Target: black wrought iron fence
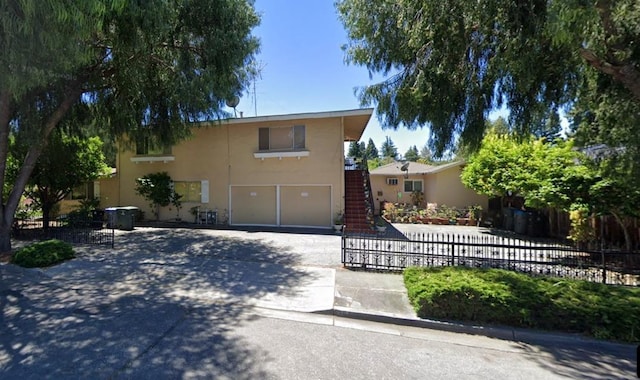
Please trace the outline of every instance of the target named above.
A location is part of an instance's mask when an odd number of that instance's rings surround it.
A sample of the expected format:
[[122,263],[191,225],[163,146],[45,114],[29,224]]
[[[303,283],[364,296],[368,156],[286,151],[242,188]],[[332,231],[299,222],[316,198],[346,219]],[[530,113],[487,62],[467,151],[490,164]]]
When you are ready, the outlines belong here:
[[345,267],[384,270],[401,270],[409,266],[435,267],[440,266],[461,266],[483,268],[499,268],[539,275],[578,279],[609,284],[640,286],[640,253],[631,253],[600,251],[586,251],[562,244],[544,241],[526,241],[500,236],[473,236],[427,233],[408,234],[397,237],[389,237],[378,235],[344,233],[342,239],[342,262]]
[[103,219],[103,214],[99,218],[72,214],[70,215],[63,215],[49,222],[48,228],[44,228],[43,223],[41,219],[25,219],[17,220],[14,226],[13,233],[13,237],[20,240],[35,240],[56,239],[75,244],[103,245],[107,245],[113,248],[115,241],[115,235],[114,228],[108,226]]

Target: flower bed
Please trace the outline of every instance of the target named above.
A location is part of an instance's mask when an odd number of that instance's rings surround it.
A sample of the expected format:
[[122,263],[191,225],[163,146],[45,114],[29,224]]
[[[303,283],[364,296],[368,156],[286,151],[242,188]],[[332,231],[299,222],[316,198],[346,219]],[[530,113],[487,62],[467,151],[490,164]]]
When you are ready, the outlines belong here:
[[475,205],[460,209],[446,206],[446,205],[438,205],[434,203],[429,203],[424,207],[403,203],[399,203],[385,202],[383,205],[382,216],[388,221],[392,223],[423,224],[456,225],[477,225],[480,218],[482,207],[478,205]]

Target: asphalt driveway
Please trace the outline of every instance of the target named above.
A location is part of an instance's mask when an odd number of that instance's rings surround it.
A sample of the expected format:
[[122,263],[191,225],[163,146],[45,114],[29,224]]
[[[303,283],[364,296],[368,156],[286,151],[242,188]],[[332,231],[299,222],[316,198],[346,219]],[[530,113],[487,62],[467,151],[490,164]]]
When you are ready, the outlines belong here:
[[[307,321],[318,319],[322,323],[337,324],[331,313],[346,312],[369,313],[406,322],[414,319],[400,275],[349,271],[342,269],[340,258],[340,236],[328,231],[280,230],[275,233],[250,230],[207,230],[137,228],[133,231],[117,231],[116,247],[76,247],[78,258],[47,269],[25,269],[10,265],[0,265],[0,377],[30,379],[53,378],[154,378],[159,374],[166,378],[263,378],[264,373],[243,340],[233,338],[232,332],[249,325],[262,313],[303,312]],[[631,365],[629,345],[590,343],[588,348],[567,346],[558,356],[557,362],[585,353],[597,353],[585,363],[595,367],[620,364],[620,358],[624,358],[624,371],[628,372]],[[522,336],[537,342],[548,340],[537,335]],[[515,332],[503,331],[504,336],[515,337]],[[384,331],[396,331],[390,327],[385,327]]]

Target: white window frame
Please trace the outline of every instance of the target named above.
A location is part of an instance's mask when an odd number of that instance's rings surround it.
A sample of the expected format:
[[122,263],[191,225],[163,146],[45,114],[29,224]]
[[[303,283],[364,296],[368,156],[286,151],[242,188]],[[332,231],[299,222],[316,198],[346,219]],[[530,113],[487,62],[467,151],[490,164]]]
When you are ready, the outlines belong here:
[[390,177],[385,179],[387,180],[386,181],[387,185],[392,186],[397,186],[399,182],[397,177]]
[[[424,192],[424,184],[422,179],[405,179],[403,183],[403,188],[404,192],[407,192],[420,191]],[[421,188],[420,190],[416,190],[415,187],[415,183],[417,182],[421,184]],[[411,183],[412,184],[411,187],[412,189],[408,191],[407,188],[407,183]]]

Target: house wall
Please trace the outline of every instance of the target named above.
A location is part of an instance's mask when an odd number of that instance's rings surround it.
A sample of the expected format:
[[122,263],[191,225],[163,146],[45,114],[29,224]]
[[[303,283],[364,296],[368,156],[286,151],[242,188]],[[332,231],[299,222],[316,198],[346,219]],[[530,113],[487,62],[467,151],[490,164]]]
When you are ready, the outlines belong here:
[[465,187],[462,183],[460,177],[461,170],[460,166],[455,166],[439,172],[426,175],[428,186],[426,187],[425,200],[429,203],[436,203],[439,205],[446,205],[450,207],[461,208],[477,204],[481,205],[484,211],[488,209],[488,197],[478,194],[474,191]]
[[[425,198],[425,203],[436,203],[440,205],[444,204],[451,207],[462,208],[477,204],[481,205],[485,211],[488,206],[488,198],[478,194],[464,186],[460,179],[460,166],[455,166],[435,173],[420,175],[411,175],[406,179],[411,180],[423,179],[423,191]],[[385,201],[391,202],[412,203],[411,192],[404,192],[404,181],[406,180],[403,175],[391,176],[393,175],[372,175],[370,180],[375,201],[375,210],[378,215],[380,212],[380,202]],[[398,185],[387,185],[387,178],[398,178]],[[382,195],[378,194],[382,191]]]
[[99,179],[99,187],[100,207],[103,208],[118,206],[120,204],[119,199],[119,179],[116,175],[116,177],[106,178]]
[[80,208],[81,206],[81,201],[79,200],[71,200],[66,199],[59,202],[60,208],[58,212],[59,215],[63,215],[68,214]]
[[[404,192],[404,180],[423,180],[423,189],[426,187],[427,183],[423,175],[411,175],[406,178],[402,175],[393,176],[391,175],[386,176],[384,175],[372,175],[370,179],[372,189],[373,197],[376,201],[374,206],[376,215],[380,213],[380,203],[385,202],[412,203],[411,192]],[[399,183],[396,185],[389,185],[387,182],[387,178],[396,178]]]
[[[344,152],[342,119],[338,117],[333,118],[278,121],[244,122],[238,119],[220,125],[195,129],[191,137],[172,148],[173,161],[131,163],[134,152],[126,150],[119,151],[118,186],[119,197],[110,196],[121,206],[133,205],[143,209],[146,219],[153,219],[153,214],[146,201],[135,193],[135,179],[150,173],[166,171],[174,181],[209,181],[208,202],[183,202],[179,216],[185,220],[194,220],[189,208],[217,209],[221,215],[227,215],[234,225],[234,218],[243,224],[274,225],[273,208],[278,204],[270,204],[276,195],[280,195],[280,206],[289,206],[284,212],[278,211],[276,216],[283,218],[297,224],[305,219],[291,216],[291,204],[297,204],[305,210],[316,214],[309,225],[330,226],[333,215],[343,208],[343,184]],[[263,127],[289,127],[295,125],[305,125],[305,145],[310,154],[306,157],[255,158],[254,153],[258,151],[258,128]],[[176,217],[176,210],[165,207],[160,210],[160,220],[169,220]],[[317,202],[310,208],[304,209],[305,201],[312,198]],[[268,195],[264,192],[269,191],[268,201],[258,202],[255,198]],[[326,221],[317,220],[317,214],[321,214]],[[291,199],[295,195],[306,199]],[[107,192],[103,189],[101,194],[106,196]],[[286,197],[292,200],[288,203]]]

